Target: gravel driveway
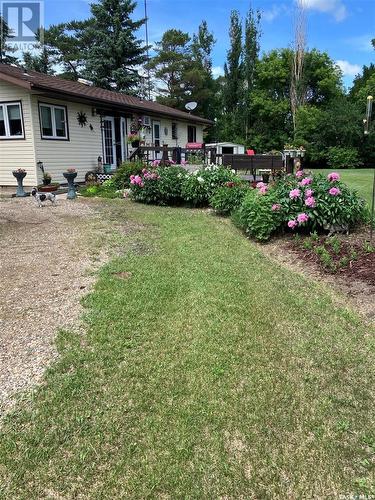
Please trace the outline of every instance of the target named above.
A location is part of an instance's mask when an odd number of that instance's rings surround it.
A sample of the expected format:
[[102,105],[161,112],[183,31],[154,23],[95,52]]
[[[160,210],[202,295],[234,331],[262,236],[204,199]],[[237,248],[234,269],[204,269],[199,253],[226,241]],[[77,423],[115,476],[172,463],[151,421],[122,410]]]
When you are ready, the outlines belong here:
[[66,195],[60,195],[56,206],[47,205],[39,209],[32,198],[16,199],[0,199],[0,401],[0,416],[11,407],[15,393],[37,383],[48,365],[56,356],[53,340],[59,328],[79,328],[78,318],[81,312],[80,297],[87,292],[94,278],[86,273],[92,263],[88,246],[88,233],[101,219],[97,210],[98,202],[86,199],[80,199],[73,201],[66,200]]

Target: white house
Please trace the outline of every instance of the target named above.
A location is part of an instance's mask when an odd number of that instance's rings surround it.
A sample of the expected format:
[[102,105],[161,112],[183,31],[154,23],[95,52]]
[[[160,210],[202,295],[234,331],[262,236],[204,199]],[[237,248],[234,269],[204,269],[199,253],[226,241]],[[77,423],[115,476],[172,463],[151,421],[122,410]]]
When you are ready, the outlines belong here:
[[24,186],[33,186],[41,183],[42,173],[36,163],[43,162],[45,171],[51,174],[53,182],[65,182],[62,172],[69,168],[74,168],[78,171],[77,182],[83,181],[85,173],[98,167],[98,157],[114,169],[131,154],[131,146],[126,139],[133,122],[142,124],[142,134],[146,145],[155,146],[163,145],[184,147],[189,142],[203,142],[203,128],[212,125],[210,121],[173,108],[120,93],[101,89],[82,83],[70,81],[32,71],[27,71],[19,67],[0,64],[0,188],[17,185],[12,171],[21,168],[27,172],[24,182]]

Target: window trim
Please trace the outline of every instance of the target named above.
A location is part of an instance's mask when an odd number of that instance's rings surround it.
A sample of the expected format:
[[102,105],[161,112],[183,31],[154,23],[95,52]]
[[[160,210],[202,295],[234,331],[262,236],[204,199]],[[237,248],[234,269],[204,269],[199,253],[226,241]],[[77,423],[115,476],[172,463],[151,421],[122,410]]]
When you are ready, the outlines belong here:
[[[22,100],[17,100],[13,101],[0,101],[0,104],[3,108],[5,128],[6,136],[0,136],[0,141],[7,140],[25,140],[26,138],[25,134],[24,119],[22,103]],[[14,136],[9,135],[9,118],[8,116],[7,105],[14,105],[19,104],[21,123],[22,131],[22,135],[12,135]]]
[[[65,105],[56,104],[39,101],[38,100],[39,118],[40,131],[41,139],[44,140],[70,141],[67,106]],[[42,117],[41,110],[41,106],[47,107],[53,110],[51,113],[52,121],[52,130],[54,135],[48,136],[43,135]],[[60,137],[56,135],[56,125],[54,109],[64,109],[66,129],[66,136]]]

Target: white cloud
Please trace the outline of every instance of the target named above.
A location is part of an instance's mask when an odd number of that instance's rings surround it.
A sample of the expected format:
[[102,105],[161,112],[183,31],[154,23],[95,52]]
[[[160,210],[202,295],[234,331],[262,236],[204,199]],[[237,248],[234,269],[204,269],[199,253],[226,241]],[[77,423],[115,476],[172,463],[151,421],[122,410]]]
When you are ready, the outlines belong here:
[[344,76],[356,76],[361,71],[361,67],[357,64],[352,64],[347,61],[343,60],[338,60],[337,59],[336,64],[341,70]]
[[347,17],[347,11],[346,7],[342,1],[343,0],[294,0],[297,2],[301,2],[306,8],[306,9],[319,11],[320,12],[329,14],[333,15],[336,21],[339,22],[343,20]]
[[288,10],[287,6],[284,4],[278,4],[280,5],[273,4],[271,8],[267,10],[262,11],[262,19],[263,19],[268,22],[272,22],[275,19],[281,15],[286,13]]
[[212,69],[212,74],[214,78],[216,78],[224,75],[224,71],[223,67],[219,66],[214,66]]

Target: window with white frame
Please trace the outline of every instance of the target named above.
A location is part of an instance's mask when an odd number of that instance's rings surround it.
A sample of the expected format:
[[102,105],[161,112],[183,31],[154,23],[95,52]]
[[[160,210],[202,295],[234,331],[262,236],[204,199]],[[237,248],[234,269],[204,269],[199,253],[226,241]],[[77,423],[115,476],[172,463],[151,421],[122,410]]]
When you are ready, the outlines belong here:
[[42,139],[68,140],[68,136],[67,115],[66,107],[62,106],[55,105],[43,103],[39,103],[39,108],[41,131],[41,135]]
[[2,102],[0,105],[0,139],[24,139],[24,132],[22,111],[21,102]]

